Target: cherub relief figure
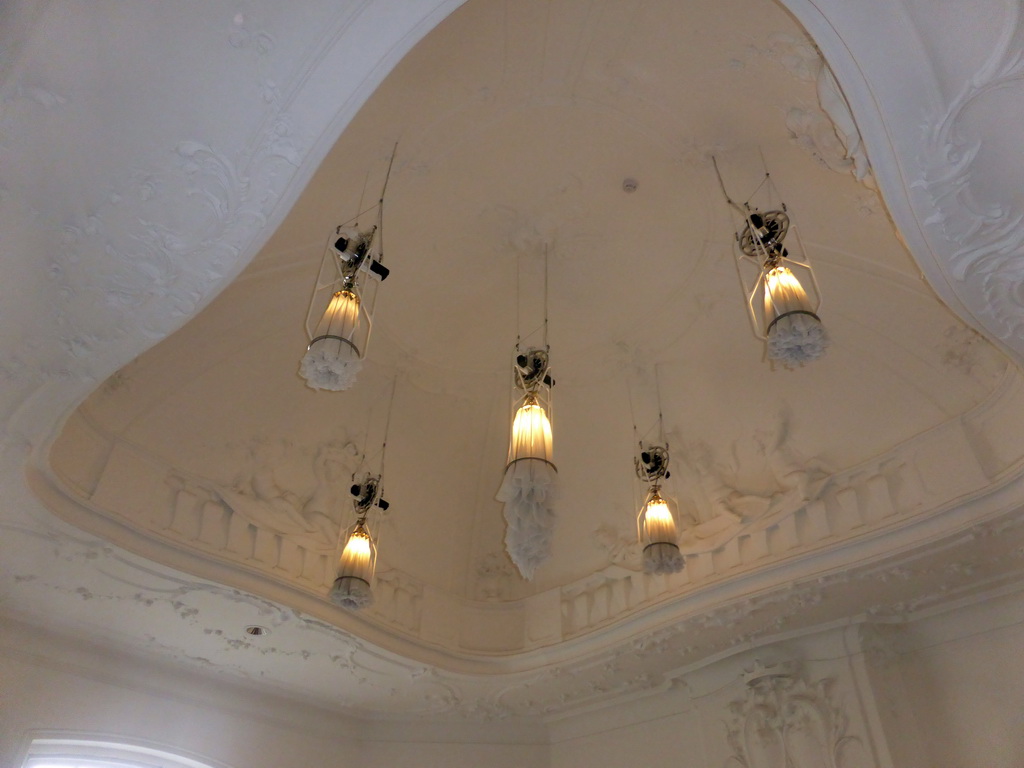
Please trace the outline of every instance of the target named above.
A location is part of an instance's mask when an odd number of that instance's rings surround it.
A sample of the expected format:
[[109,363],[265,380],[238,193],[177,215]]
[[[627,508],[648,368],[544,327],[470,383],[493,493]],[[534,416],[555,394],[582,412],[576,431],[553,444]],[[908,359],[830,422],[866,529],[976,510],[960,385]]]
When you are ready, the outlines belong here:
[[[757,429],[750,438],[732,443],[731,467],[726,469],[716,461],[711,447],[702,442],[688,444],[675,468],[682,480],[681,487],[691,489],[693,523],[687,527],[685,505],[681,504],[682,529],[681,545],[692,547],[714,545],[729,538],[744,526],[781,513],[792,512],[821,495],[831,476],[831,472],[818,458],[804,459],[792,444],[790,415],[784,408],[776,411],[767,427]],[[739,488],[736,480],[729,482],[726,477],[739,478],[759,475],[762,489],[754,491]]]
[[258,529],[279,535],[314,551],[332,550],[337,544],[341,514],[344,510],[352,467],[356,460],[356,450],[350,443],[330,442],[319,447],[313,459],[312,468],[315,483],[310,494],[300,494],[280,486],[276,473],[293,454],[291,443],[283,439],[255,438],[246,445],[246,468],[239,473],[230,485],[202,478],[172,476],[169,480],[179,493],[186,492],[203,503],[211,501],[220,504]]

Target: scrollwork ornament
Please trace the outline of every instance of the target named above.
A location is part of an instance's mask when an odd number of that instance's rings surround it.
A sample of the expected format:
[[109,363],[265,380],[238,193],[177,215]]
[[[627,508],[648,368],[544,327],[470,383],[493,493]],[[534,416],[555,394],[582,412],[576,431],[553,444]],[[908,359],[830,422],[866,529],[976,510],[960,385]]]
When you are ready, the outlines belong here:
[[1024,74],[1024,53],[1021,49],[1021,8],[1016,4],[1007,4],[1010,17],[1004,27],[1007,31],[984,66],[974,75],[937,120],[929,121],[921,156],[922,178],[911,186],[927,194],[935,211],[925,222],[925,226],[936,232],[953,247],[948,259],[950,275],[962,284],[958,292],[994,335],[1020,349],[1024,349],[1024,233],[1024,212],[1015,208],[1012,201],[980,200],[974,182],[980,154],[984,147],[982,138],[970,136],[964,125],[965,114],[982,98],[1013,87],[1019,87]]
[[730,768],[851,768],[855,764],[848,759],[851,748],[860,744],[860,738],[848,734],[848,719],[842,708],[835,703],[831,691],[833,680],[826,678],[809,685],[788,665],[763,667],[759,666],[747,676],[747,696],[729,703],[730,720],[726,724],[726,738],[733,753],[724,764]]

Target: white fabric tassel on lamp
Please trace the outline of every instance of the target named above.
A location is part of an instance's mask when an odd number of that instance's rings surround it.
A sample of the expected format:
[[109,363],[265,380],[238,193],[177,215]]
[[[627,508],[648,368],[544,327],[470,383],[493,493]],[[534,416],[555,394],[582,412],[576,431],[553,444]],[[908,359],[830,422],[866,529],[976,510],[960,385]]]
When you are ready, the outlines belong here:
[[557,470],[552,461],[552,429],[546,412],[534,393],[526,395],[514,418],[508,464],[496,498],[504,504],[504,515],[507,525],[505,543],[508,554],[525,579],[531,580],[536,569],[549,558],[555,521],[554,503],[556,496]]
[[766,273],[764,280],[764,318],[767,325],[768,357],[783,363],[786,367],[794,367],[817,359],[823,356],[828,345],[828,339],[824,327],[812,308],[805,290],[791,270],[785,266],[775,266]]
[[337,391],[347,390],[354,384],[356,376],[362,367],[360,351],[355,344],[353,338],[360,325],[360,299],[353,289],[336,291],[315,330],[314,337],[300,363],[300,373],[310,388]]

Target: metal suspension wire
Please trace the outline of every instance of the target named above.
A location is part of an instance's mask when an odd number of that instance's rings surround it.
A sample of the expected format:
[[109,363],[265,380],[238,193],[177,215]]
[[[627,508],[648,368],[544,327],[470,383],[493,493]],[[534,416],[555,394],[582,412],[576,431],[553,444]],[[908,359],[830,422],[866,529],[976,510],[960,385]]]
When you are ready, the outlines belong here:
[[520,349],[521,339],[521,318],[520,314],[521,310],[520,303],[521,305],[521,255],[517,253],[515,262],[516,266],[516,352],[518,353]]
[[769,172],[765,171],[765,174],[761,181],[751,194],[748,197],[744,204],[745,207],[749,208],[749,200],[755,196],[765,184],[769,182],[770,178]]
[[639,446],[642,448],[644,440],[648,438],[653,430],[658,429],[659,435],[659,441],[664,442],[664,433],[660,408],[660,397],[659,400],[659,412],[656,421],[652,424],[641,434],[637,426],[631,390],[627,380],[627,390],[633,426],[634,438]]
[[373,411],[373,405],[371,405],[367,411],[366,425],[363,433],[362,448],[359,452],[359,460],[353,470],[352,475],[353,480],[357,477],[363,468],[368,462],[368,456],[366,448],[369,442]]
[[[364,177],[364,183],[361,190],[357,211],[363,212],[363,205],[365,197],[365,193],[367,188],[370,172],[369,168],[368,168]],[[358,226],[358,219],[363,213],[359,213],[356,217],[356,226]],[[371,208],[366,210],[366,212],[373,209],[371,205]]]
[[660,380],[657,363],[654,368],[656,395],[658,406],[658,419],[659,441],[667,450],[668,444],[665,436],[661,394],[660,387]]
[[627,378],[626,383],[627,393],[627,397],[629,405],[632,424],[633,435],[639,447],[642,443],[639,436],[639,431],[637,426],[635,412],[629,379]]
[[385,195],[388,184],[397,152],[398,142],[396,142],[390,158],[378,203],[378,240],[379,262],[383,263],[385,255],[383,241],[383,215]]
[[397,388],[397,383],[398,375],[393,379],[391,394],[389,400],[384,435],[381,452],[380,473],[383,477],[384,471],[384,465],[386,454],[389,433],[394,401]]
[[[712,156],[712,163],[724,197],[727,203],[741,213],[745,219],[748,217],[750,208],[749,201],[760,191],[761,187],[767,183],[774,188],[773,184],[770,180],[770,175],[766,168],[764,176],[758,185],[742,204],[735,202],[729,195],[726,189],[716,158]],[[762,156],[762,163],[764,163],[763,153]]]
[[743,208],[733,200],[732,200],[727,191],[716,159],[713,155],[711,158],[716,175],[720,185],[721,190],[726,201],[729,205],[737,209],[744,217],[746,214]]
[[374,210],[379,205],[375,203],[367,208],[362,210],[353,217],[337,226],[337,230],[338,234],[342,230],[350,225],[354,224],[358,227],[358,221],[360,217]]
[[543,340],[546,349],[550,349],[548,338],[548,322],[549,300],[549,269],[548,246],[545,242],[544,249],[544,309],[543,332]]
[[546,351],[550,351],[549,336],[549,284],[548,251],[546,245],[544,252],[544,271],[542,297],[543,309],[542,307],[543,317],[540,323],[523,333],[522,326],[522,306],[523,300],[522,277],[522,254],[516,254],[516,342],[515,348],[518,354],[525,342],[537,346],[536,335],[541,335],[540,344]]
[[381,253],[380,261],[383,262],[383,209],[385,194],[397,152],[397,141],[391,155],[380,195],[377,202],[365,208],[363,206],[370,173],[368,169],[364,179],[364,183],[361,191],[356,215],[340,224],[336,229],[337,234],[350,225],[358,226],[359,219],[377,208],[378,213],[378,221],[374,228],[378,235],[378,242]]

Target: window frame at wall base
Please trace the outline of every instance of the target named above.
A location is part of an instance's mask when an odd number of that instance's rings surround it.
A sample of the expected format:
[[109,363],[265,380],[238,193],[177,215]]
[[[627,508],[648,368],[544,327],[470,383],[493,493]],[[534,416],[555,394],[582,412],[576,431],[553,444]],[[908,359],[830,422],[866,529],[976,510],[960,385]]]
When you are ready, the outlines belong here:
[[21,761],[17,764],[21,768],[66,763],[70,766],[75,764],[100,768],[114,768],[120,766],[124,768],[231,768],[225,764],[167,745],[110,735],[89,734],[74,732],[35,731],[26,735],[26,743]]

